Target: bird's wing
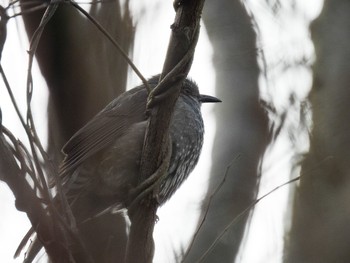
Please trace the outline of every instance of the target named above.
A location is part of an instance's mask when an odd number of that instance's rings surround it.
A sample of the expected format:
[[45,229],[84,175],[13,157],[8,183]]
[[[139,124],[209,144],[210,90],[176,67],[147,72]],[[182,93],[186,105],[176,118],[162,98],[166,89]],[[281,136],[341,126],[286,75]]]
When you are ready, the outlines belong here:
[[73,136],[64,146],[62,150],[65,155],[66,155],[60,167],[60,173],[63,177],[72,172],[84,161],[91,156],[114,142],[118,138],[124,134],[131,125],[137,122],[143,121],[146,119],[145,114],[147,94],[146,90],[143,88],[136,88],[123,94],[117,98],[108,105]]

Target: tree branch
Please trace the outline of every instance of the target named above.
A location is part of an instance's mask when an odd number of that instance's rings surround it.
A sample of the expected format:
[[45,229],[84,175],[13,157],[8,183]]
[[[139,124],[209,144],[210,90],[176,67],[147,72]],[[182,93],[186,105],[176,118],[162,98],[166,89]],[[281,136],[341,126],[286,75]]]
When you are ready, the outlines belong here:
[[[204,2],[204,0],[196,1],[175,1],[174,5],[176,12],[175,23],[171,26],[172,32],[171,37],[159,85],[150,93],[148,106],[149,120],[148,127],[146,133],[141,162],[140,183],[144,181],[156,171],[163,161],[167,148],[169,137],[169,127],[175,104],[180,93],[180,88],[190,69],[192,63],[194,51],[198,37],[200,17]],[[142,262],[152,262],[154,250],[153,233],[158,205],[156,193],[151,193],[140,202],[129,216],[131,221],[131,225],[126,255],[126,263]],[[155,95],[166,94],[161,100],[155,102]]]
[[[16,199],[16,207],[18,210],[26,212],[28,217],[40,240],[45,246],[45,248],[50,258],[57,258],[61,259],[65,262],[71,262],[69,252],[64,245],[65,243],[62,239],[62,235],[59,235],[60,231],[57,231],[57,225],[55,226],[54,222],[49,214],[45,210],[40,199],[37,196],[25,178],[26,171],[22,169],[18,166],[13,154],[13,152],[17,152],[20,155],[16,150],[12,148],[6,140],[2,132],[0,135],[0,170],[1,178],[9,187],[13,193]],[[16,142],[13,137],[11,141],[15,144]]]

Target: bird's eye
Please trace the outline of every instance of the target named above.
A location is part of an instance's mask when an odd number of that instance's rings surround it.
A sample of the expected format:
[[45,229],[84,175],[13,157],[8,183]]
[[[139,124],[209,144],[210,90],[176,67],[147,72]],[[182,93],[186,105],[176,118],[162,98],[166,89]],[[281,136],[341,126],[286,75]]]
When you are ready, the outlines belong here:
[[188,87],[184,87],[183,89],[183,93],[187,95],[191,94],[191,92],[189,88]]

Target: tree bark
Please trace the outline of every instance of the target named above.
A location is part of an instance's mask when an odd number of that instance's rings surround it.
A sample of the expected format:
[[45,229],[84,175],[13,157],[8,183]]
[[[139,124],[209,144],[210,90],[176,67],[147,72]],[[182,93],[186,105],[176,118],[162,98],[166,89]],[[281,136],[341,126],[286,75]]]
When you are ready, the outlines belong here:
[[[168,93],[166,97],[149,107],[149,117],[141,161],[140,174],[140,184],[157,171],[165,159],[167,148],[169,141],[169,128],[175,105],[180,93],[181,86],[187,75],[192,65],[194,51],[198,40],[199,28],[200,21],[204,0],[198,0],[189,2],[175,1],[174,4],[176,14],[174,22],[171,27],[171,36],[161,76],[160,83],[149,95],[149,101],[155,91],[159,95]],[[127,263],[141,262],[151,263],[153,259],[154,249],[153,232],[155,223],[157,218],[156,213],[159,205],[153,191],[141,201],[143,202],[138,203],[134,213],[129,213],[131,224],[130,232],[127,249],[126,260]],[[167,173],[168,165],[163,173]]]
[[[113,45],[84,17],[70,5],[62,3],[44,31],[36,55],[40,69],[46,81],[49,91],[48,116],[49,146],[48,153],[58,166],[63,156],[60,151],[64,143],[80,128],[110,101],[125,91],[128,65]],[[126,222],[121,214],[106,214],[84,224],[79,229],[89,251],[98,262],[112,262],[124,257],[126,245]],[[102,3],[94,3],[89,13],[103,25],[127,52],[133,46],[134,30],[128,7],[128,3],[122,8],[118,1],[109,1]],[[40,10],[23,15],[26,30],[30,39],[38,25],[43,14]]]
[[285,248],[285,254],[286,262],[314,263],[333,262],[350,262],[350,253],[348,246],[350,239],[350,231],[349,227],[350,211],[348,200],[350,196],[350,179],[349,175],[350,151],[350,140],[348,132],[350,128],[350,112],[348,108],[350,93],[349,87],[350,77],[348,73],[350,69],[350,47],[349,43],[350,35],[349,29],[350,25],[350,2],[341,0],[329,0],[324,3],[323,11],[311,26],[311,30],[316,52],[316,61],[314,65],[313,87],[309,97],[313,112],[313,129],[310,138],[310,150],[303,161],[300,185],[297,189],[295,198],[292,225]]
[[[211,173],[207,195],[202,207],[202,217],[205,212],[209,198],[224,176],[225,171],[231,162],[233,163],[227,174],[225,182],[213,199],[206,219],[187,257],[185,262],[196,262],[207,250],[217,237],[231,221],[253,202],[256,196],[260,172],[260,162],[269,141],[268,128],[268,119],[265,111],[259,102],[259,90],[258,85],[259,69],[257,63],[256,35],[252,26],[251,19],[240,1],[219,0],[206,2],[204,9],[203,18],[209,37],[214,49],[213,61],[216,73],[216,90],[217,97],[222,99],[222,103],[216,107],[216,133],[214,142]],[[234,225],[206,256],[203,262],[233,262],[240,246],[248,216],[248,214]]]

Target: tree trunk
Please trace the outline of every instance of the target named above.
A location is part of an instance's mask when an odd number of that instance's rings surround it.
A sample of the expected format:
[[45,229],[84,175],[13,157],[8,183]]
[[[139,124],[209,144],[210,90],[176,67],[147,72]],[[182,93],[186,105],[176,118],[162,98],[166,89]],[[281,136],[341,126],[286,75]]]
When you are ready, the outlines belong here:
[[[128,66],[120,54],[95,26],[70,5],[62,4],[46,27],[42,36],[36,56],[42,73],[47,83],[50,92],[48,108],[49,146],[48,153],[58,166],[63,156],[60,151],[64,143],[80,128],[110,101],[125,90]],[[80,228],[81,234],[85,241],[89,251],[98,262],[115,262],[124,257],[126,242],[126,227],[124,218],[120,215],[107,214],[83,224]],[[90,14],[97,19],[118,42],[127,54],[133,43],[134,32],[127,2],[122,9],[118,1],[101,3],[96,3],[91,6]],[[26,30],[30,39],[38,26],[43,13],[38,11],[23,15]]]
[[[267,115],[260,103],[258,83],[259,71],[257,60],[256,35],[253,29],[250,17],[240,1],[219,0],[221,1],[207,1],[204,8],[203,18],[209,37],[214,49],[214,55],[213,59],[216,72],[216,83],[217,97],[222,99],[223,103],[216,106],[216,136],[214,142],[212,166],[211,174],[207,196],[202,208],[202,216],[204,215],[207,203],[214,190],[222,179],[229,164],[233,163],[227,174],[226,180],[219,192],[213,198],[208,215],[185,262],[194,262],[200,258],[228,224],[253,202],[256,196],[260,172],[260,162],[269,141]],[[209,253],[204,262],[233,262],[240,246],[248,216],[246,215],[230,229]]]
[[341,0],[327,0],[324,5],[323,11],[317,20],[311,25],[312,38],[314,42],[316,51],[316,61],[314,67],[313,87],[309,98],[313,109],[313,129],[310,139],[311,143],[309,152],[302,163],[302,171],[300,185],[296,192],[291,229],[285,249],[286,262],[312,263],[333,262],[350,262],[350,252],[348,246],[350,242],[350,209],[348,200],[350,196],[350,179],[349,175],[350,157],[350,140],[349,136],[350,122],[350,112],[348,108],[350,93],[349,85],[350,81],[350,47],[349,43],[350,35],[350,2]]

